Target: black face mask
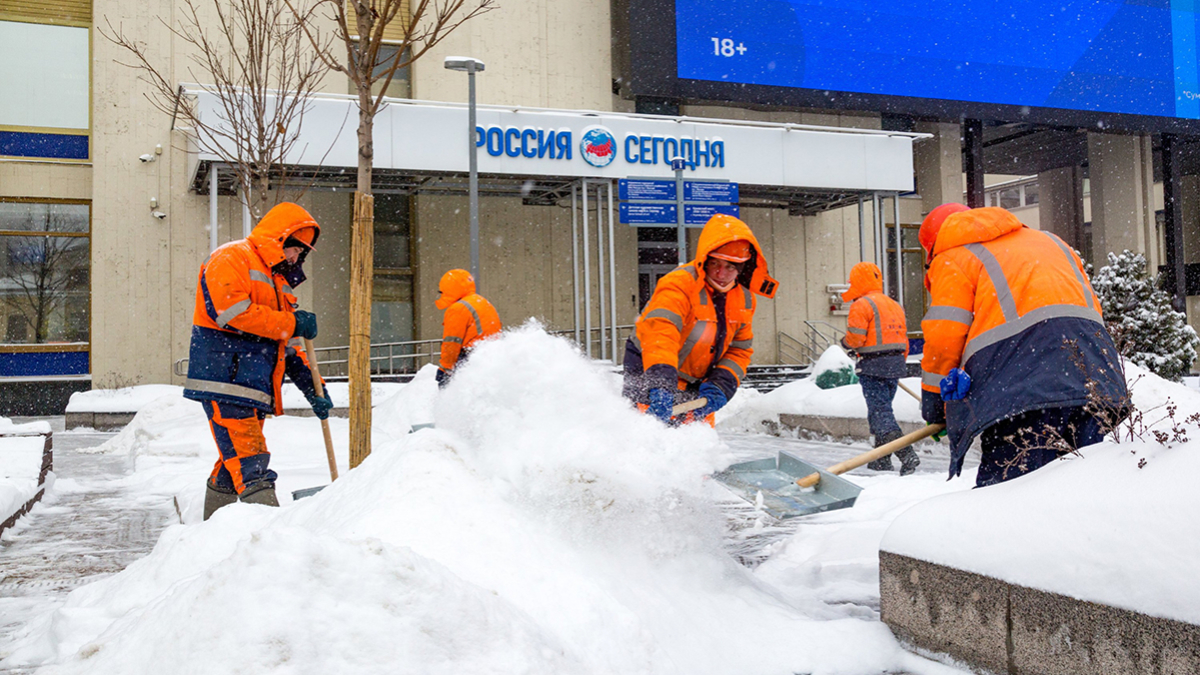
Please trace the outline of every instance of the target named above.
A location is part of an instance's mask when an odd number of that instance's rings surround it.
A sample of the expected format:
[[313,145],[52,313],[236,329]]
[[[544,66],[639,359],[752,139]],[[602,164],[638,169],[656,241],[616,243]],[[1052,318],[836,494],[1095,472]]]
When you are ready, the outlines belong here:
[[306,276],[302,268],[302,266],[309,250],[305,249],[300,254],[295,263],[290,263],[285,260],[273,266],[272,271],[284,277],[290,287],[294,289],[306,280]]

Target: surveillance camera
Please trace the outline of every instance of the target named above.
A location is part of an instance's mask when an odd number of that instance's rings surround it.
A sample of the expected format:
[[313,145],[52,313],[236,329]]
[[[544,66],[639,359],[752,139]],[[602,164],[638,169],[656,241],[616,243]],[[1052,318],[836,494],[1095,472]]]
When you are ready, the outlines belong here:
[[148,153],[139,156],[139,160],[144,163],[153,162],[157,158],[153,155]]
[[151,213],[154,217],[161,220],[166,218],[167,214],[161,211],[156,210]]

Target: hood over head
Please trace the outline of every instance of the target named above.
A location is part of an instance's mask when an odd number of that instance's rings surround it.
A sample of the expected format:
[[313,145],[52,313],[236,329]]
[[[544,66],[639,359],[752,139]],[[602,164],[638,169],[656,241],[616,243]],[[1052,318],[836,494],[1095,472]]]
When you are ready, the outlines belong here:
[[[1003,236],[1026,226],[1007,210],[997,207],[984,207],[955,212],[947,216],[941,226],[929,255],[931,261],[937,255],[949,249],[974,243],[983,243]],[[927,273],[925,283],[927,289],[931,286]]]
[[[697,252],[693,262],[698,278],[704,280],[704,264],[710,255],[717,253],[714,257],[730,259],[717,251],[728,244],[740,241],[749,243],[748,257],[738,278],[738,283],[748,288],[751,292],[769,298],[774,297],[779,282],[769,276],[767,264],[756,239],[746,223],[737,218],[724,214],[716,214],[707,222],[700,235]],[[746,251],[740,246],[734,246],[732,254],[736,255]]]
[[439,281],[439,288],[440,296],[435,302],[435,306],[439,309],[444,310],[457,301],[476,292],[475,278],[465,269],[453,269],[446,272]]
[[[247,239],[252,244],[263,261],[276,272],[284,276],[290,286],[294,289],[306,279],[302,266],[309,251],[315,245],[320,233],[320,226],[306,210],[295,203],[283,202],[270,209],[260,220]],[[296,264],[288,263],[284,253],[285,241],[299,233],[301,237],[311,236],[311,241],[305,242],[308,247],[302,251]]]
[[872,262],[863,261],[853,266],[849,275],[850,288],[841,295],[844,302],[851,302],[873,291],[882,291],[883,286],[881,269]]

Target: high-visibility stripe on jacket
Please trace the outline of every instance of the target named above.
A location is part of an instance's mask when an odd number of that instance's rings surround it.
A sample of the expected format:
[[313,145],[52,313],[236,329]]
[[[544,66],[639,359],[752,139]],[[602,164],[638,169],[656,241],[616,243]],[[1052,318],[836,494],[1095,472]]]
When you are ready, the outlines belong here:
[[860,356],[878,353],[901,353],[906,356],[908,352],[907,330],[903,308],[893,299],[879,291],[873,291],[854,301],[849,312],[847,333],[844,340],[845,346],[854,349]]
[[937,236],[926,281],[933,301],[921,324],[925,338],[922,385],[925,391],[938,392],[941,379],[953,368],[962,367],[971,377],[971,388],[964,400],[948,402],[946,410],[952,445],[951,474],[961,471],[962,458],[973,437],[996,421],[1030,410],[1087,404],[1089,381],[1093,383],[1094,396],[1117,405],[1126,392],[1118,354],[1103,324],[1100,306],[1077,255],[1057,236],[1027,228],[1005,210],[991,206],[949,215]]
[[439,366],[446,371],[453,371],[463,351],[469,349],[479,340],[500,332],[502,325],[497,312],[492,304],[480,295],[473,292],[450,305],[445,311],[443,319],[443,334]]
[[212,400],[250,406],[269,413],[282,414],[281,385],[285,370],[302,389],[311,379],[303,350],[287,345],[295,327],[296,296],[286,277],[272,270],[284,260],[283,243],[291,234],[304,227],[320,228],[305,210],[295,204],[283,203],[270,210],[247,238],[228,243],[215,250],[201,267],[197,286],[185,397],[201,401]]
[[[626,358],[638,361],[637,373],[665,373],[647,387],[683,387],[709,379],[723,380],[726,395],[731,396],[745,375],[753,353],[752,321],[756,307],[755,294],[773,297],[778,283],[769,276],[765,259],[753,234],[745,223],[730,216],[718,215],[709,220],[701,234],[695,260],[661,277],[652,297],[637,320]],[[750,242],[753,250],[751,260],[745,263],[736,285],[725,294],[714,293],[705,281],[704,264],[711,252],[731,242],[739,240]]]

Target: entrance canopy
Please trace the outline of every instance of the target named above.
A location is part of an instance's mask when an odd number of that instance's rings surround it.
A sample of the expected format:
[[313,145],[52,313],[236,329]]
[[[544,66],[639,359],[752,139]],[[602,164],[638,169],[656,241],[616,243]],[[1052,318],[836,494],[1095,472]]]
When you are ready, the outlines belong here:
[[[713,119],[479,105],[475,134],[482,195],[519,195],[531,203],[554,203],[569,196],[571,187],[578,178],[673,177],[669,159],[679,155],[687,160],[686,178],[722,179],[740,183],[741,206],[787,207],[795,214],[813,213],[857,200],[863,194],[908,192],[913,189],[912,142],[927,135],[901,132]],[[465,194],[469,158],[467,105],[391,98],[374,120],[374,191],[382,193]],[[328,189],[354,189],[357,163],[357,99],[351,95],[314,95],[302,122],[299,139],[285,158],[288,169],[271,178]],[[213,92],[190,84],[185,93],[196,98],[201,120],[220,120],[222,107]],[[193,155],[193,190],[206,191],[209,168],[223,159],[200,150]],[[219,182],[222,193],[233,188],[227,179]]]

